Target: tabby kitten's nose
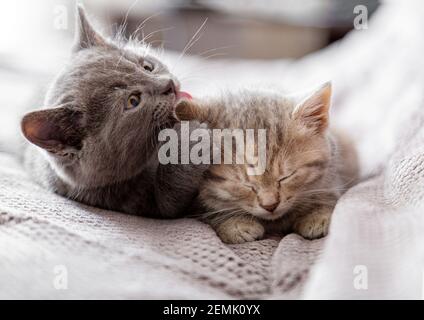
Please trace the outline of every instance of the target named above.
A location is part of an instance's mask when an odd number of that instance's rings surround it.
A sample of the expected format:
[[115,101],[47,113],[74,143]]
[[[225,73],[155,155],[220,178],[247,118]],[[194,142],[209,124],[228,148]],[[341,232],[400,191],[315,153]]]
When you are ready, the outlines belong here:
[[270,212],[272,212],[278,207],[279,203],[279,201],[276,201],[276,202],[264,204],[260,204],[261,207]]
[[175,84],[173,80],[169,80],[169,81],[166,86],[162,89],[160,93],[161,95],[165,95],[176,94],[176,88]]

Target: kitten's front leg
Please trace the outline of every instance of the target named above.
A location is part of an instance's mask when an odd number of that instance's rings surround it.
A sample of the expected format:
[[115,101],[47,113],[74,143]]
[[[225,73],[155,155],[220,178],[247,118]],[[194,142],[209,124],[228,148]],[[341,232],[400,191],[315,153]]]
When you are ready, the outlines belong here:
[[[209,168],[209,164],[199,164],[197,165],[189,163],[191,164],[173,164],[163,165],[159,164],[156,175],[155,192],[156,200],[160,215],[163,217],[170,218],[181,216],[184,212],[191,204],[197,194],[200,183],[202,181],[204,172]],[[207,129],[207,125],[194,121],[190,122],[190,133],[196,129]],[[180,137],[181,127],[178,123],[174,128]],[[196,142],[190,141],[190,149]],[[179,146],[181,146],[182,140],[179,141]],[[211,134],[208,130],[206,134]]]
[[294,221],[293,228],[293,232],[297,233],[307,239],[315,239],[323,237],[327,235],[331,219],[331,217],[334,207],[326,206],[322,206],[313,211],[312,212],[298,218]]
[[264,235],[265,231],[264,227],[255,217],[244,215],[246,216],[236,216],[228,219],[218,224],[211,223],[217,234],[223,242],[230,244],[238,244],[252,241],[262,239]]
[[166,218],[173,218],[183,215],[184,210],[188,208],[197,195],[199,186],[203,176],[204,171],[207,170],[207,166],[201,165],[168,165],[166,166],[160,166],[158,170],[156,185],[155,190],[155,195],[160,215]]

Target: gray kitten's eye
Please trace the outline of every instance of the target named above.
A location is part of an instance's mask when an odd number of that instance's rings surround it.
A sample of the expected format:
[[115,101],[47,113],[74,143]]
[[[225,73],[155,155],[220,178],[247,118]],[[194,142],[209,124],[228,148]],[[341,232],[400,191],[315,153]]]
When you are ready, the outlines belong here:
[[141,101],[140,95],[132,94],[127,100],[127,101],[125,109],[127,110],[136,108],[140,105]]
[[149,62],[146,60],[143,61],[143,66],[144,70],[149,71],[147,72],[152,72],[154,68],[153,69],[153,64]]

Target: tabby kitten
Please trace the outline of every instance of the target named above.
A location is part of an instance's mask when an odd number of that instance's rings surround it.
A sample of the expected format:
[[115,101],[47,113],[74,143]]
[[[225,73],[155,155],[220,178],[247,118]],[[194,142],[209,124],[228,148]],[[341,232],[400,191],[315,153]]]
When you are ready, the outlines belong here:
[[134,214],[156,217],[174,217],[180,214],[196,195],[201,177],[207,166],[183,165],[179,166],[163,165],[158,164],[158,132],[164,128],[172,128],[177,122],[174,111],[176,101],[185,94],[179,91],[179,83],[154,53],[143,46],[135,47],[120,44],[104,38],[91,26],[82,8],[78,8],[76,41],[70,63],[57,77],[46,95],[44,108],[25,115],[22,121],[22,131],[29,143],[25,157],[25,165],[37,181],[46,187],[62,195],[93,206]]
[[244,91],[205,101],[182,101],[177,107],[177,113],[181,119],[188,120],[195,119],[208,123],[211,128],[225,128],[266,129],[267,137],[265,173],[258,175],[247,175],[249,164],[213,164],[209,169],[205,179],[202,183],[197,201],[203,211],[202,219],[210,223],[222,240],[227,243],[241,243],[263,238],[266,232],[281,233],[295,232],[308,239],[314,239],[327,235],[332,212],[338,198],[356,179],[357,171],[357,162],[355,150],[347,138],[339,133],[328,128],[331,91],[331,83],[327,83],[298,103],[292,97],[256,91]]

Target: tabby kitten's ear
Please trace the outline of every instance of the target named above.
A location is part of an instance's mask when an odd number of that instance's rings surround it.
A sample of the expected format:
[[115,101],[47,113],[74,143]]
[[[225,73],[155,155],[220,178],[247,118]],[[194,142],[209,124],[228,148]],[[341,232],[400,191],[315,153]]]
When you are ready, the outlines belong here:
[[196,102],[191,99],[184,99],[179,102],[178,103],[175,108],[175,113],[177,120],[182,121],[187,121],[196,120],[200,122],[205,122],[206,120],[206,110],[205,110]]
[[292,114],[293,118],[299,121],[304,125],[310,128],[318,133],[322,133],[328,127],[329,117],[329,111],[331,100],[331,82],[327,82],[296,106]]
[[61,154],[74,153],[81,149],[83,136],[82,121],[82,113],[71,109],[67,107],[61,107],[57,108],[41,110],[28,113],[22,118],[21,125],[22,133],[28,141],[52,153]]
[[77,8],[76,29],[75,34],[75,38],[74,43],[73,52],[77,52],[84,49],[96,46],[106,46],[107,42],[93,27],[89,21],[87,17],[84,8],[78,4]]

